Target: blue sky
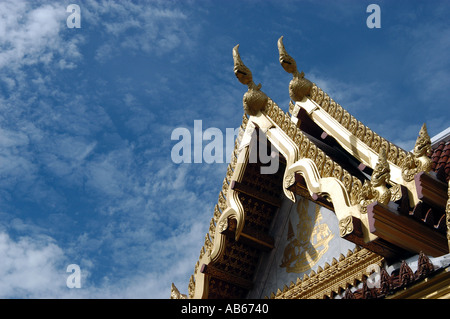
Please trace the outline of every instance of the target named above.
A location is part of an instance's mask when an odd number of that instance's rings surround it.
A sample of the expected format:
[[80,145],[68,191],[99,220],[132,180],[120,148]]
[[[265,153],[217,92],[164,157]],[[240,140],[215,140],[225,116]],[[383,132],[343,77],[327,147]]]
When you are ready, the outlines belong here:
[[[243,1],[196,0],[186,1],[52,1],[1,0],[0,8],[0,298],[168,298],[172,281],[184,294],[198,257],[226,171],[226,163],[175,164],[171,159],[171,149],[177,143],[170,138],[174,128],[184,127],[193,132],[194,120],[202,120],[203,129],[214,127],[222,129],[239,127],[243,113],[242,97],[246,89],[235,77],[233,71],[232,48],[239,43],[242,60],[253,72],[254,82],[262,84],[262,90],[286,111],[289,103],[288,84],[291,78],[278,63],[277,39],[283,34],[286,49],[296,60],[300,69],[353,115],[380,135],[408,150],[412,148],[422,123],[426,122],[431,137],[449,126],[450,48],[450,3],[446,1],[276,1],[263,0]],[[366,8],[373,2],[381,7],[381,29],[368,29]],[[66,285],[68,264],[80,265],[83,287],[70,289]],[[81,28],[68,29],[66,7],[73,2],[81,8]]]

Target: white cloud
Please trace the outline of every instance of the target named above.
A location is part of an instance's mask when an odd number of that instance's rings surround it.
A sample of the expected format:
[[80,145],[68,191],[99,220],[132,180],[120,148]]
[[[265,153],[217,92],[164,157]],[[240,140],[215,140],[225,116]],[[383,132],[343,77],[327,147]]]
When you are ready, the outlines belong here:
[[78,59],[81,55],[76,45],[81,41],[81,37],[77,34],[68,40],[64,39],[61,31],[65,26],[66,13],[65,8],[61,3],[55,3],[51,4],[31,2],[20,0],[8,0],[0,2],[0,41],[0,69],[7,67],[8,68],[14,70],[26,65],[33,65],[39,63],[44,65],[48,65],[53,62],[61,68],[73,68],[74,65],[72,61]]
[[100,62],[105,62],[114,55],[117,48],[125,49],[130,54],[138,52],[161,55],[178,48],[182,47],[184,52],[193,45],[192,39],[195,35],[196,27],[187,22],[188,18],[187,14],[179,9],[179,4],[163,1],[140,2],[124,1],[117,2],[104,0],[102,1],[89,1],[83,6],[84,12],[83,16],[92,25],[97,27],[101,34],[105,34],[110,37],[108,43],[101,44],[98,48],[95,57]]
[[15,240],[5,233],[0,233],[0,254],[1,258],[0,267],[0,298],[58,298],[66,286],[66,275],[63,261],[65,259],[63,251],[49,238],[42,237],[36,238],[23,237]]

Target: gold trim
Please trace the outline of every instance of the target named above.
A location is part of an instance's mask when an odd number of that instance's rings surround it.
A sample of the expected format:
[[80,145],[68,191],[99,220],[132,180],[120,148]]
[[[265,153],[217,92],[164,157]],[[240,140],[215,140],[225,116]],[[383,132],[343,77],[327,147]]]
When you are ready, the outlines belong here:
[[172,283],[171,288],[171,292],[170,299],[187,299],[187,296],[185,294],[181,294],[177,288],[174,284],[175,283]]
[[[263,111],[273,122],[277,126],[291,139],[298,149],[298,155],[294,156],[296,160],[303,158],[308,158],[313,161],[317,168],[319,176],[324,177],[333,177],[343,183],[344,187],[348,194],[351,194],[352,202],[356,204],[356,200],[358,197],[362,187],[361,181],[357,178],[353,176],[346,170],[341,167],[338,163],[334,161],[314,144],[309,139],[297,126],[290,118],[290,116],[282,110],[279,107],[274,101],[269,98],[266,108]],[[290,181],[286,181],[284,185],[289,185]],[[277,147],[278,143],[272,143]],[[290,164],[285,167],[289,168]]]
[[382,266],[384,262],[384,258],[368,250],[363,248],[356,247],[353,252],[349,250],[346,257],[341,254],[338,261],[335,257],[331,264],[325,263],[323,268],[319,266],[317,272],[313,271],[308,275],[304,275],[303,279],[298,278],[296,283],[291,282],[289,287],[285,285],[283,290],[278,289],[277,292],[270,295],[270,299],[318,299],[331,298],[334,294],[338,294],[344,290],[349,286],[354,286],[357,282],[361,282],[365,276],[371,275],[368,272],[369,266],[374,265]]
[[[295,203],[295,196],[286,186],[290,185],[292,180],[292,173],[300,173],[305,179],[310,195],[317,194],[329,194],[332,200],[338,221],[349,216],[353,216],[361,221],[362,233],[365,243],[377,238],[378,237],[370,233],[367,214],[362,215],[359,203],[360,195],[363,189],[361,181],[335,162],[312,142],[297,126],[291,119],[289,115],[279,108],[277,104],[269,98],[267,105],[262,114],[250,119],[256,125],[261,126],[265,125],[266,119],[263,115],[267,116],[275,127],[267,130],[267,136],[271,142],[285,157],[287,161],[283,182],[283,189],[286,196]],[[347,226],[347,231],[351,228]]]
[[428,173],[431,169],[431,160],[428,155],[430,154],[431,150],[431,140],[427,132],[426,124],[424,123],[420,129],[418,138],[417,138],[413,152],[408,154],[405,159],[402,166],[402,176],[405,181],[412,181],[415,175],[423,171]]
[[367,213],[367,207],[371,202],[377,201],[382,204],[387,205],[391,199],[391,192],[386,185],[390,179],[390,167],[387,161],[385,148],[381,148],[380,155],[378,161],[372,174],[372,177],[370,181],[365,181],[360,194],[361,213]]
[[377,154],[381,145],[385,146],[388,155],[388,159],[392,164],[401,165],[406,155],[406,151],[387,141],[348,113],[344,108],[332,99],[321,89],[314,83],[311,89],[310,98],[342,125],[355,135],[360,140],[372,149]]
[[[379,154],[382,147],[386,150],[387,160],[392,164],[399,168],[404,164],[406,158],[409,153],[383,138],[359,121],[340,105],[336,102],[326,93],[313,82],[309,98],[314,102],[334,120],[338,124],[344,128],[354,136],[357,140],[365,145],[375,154]],[[376,158],[372,159],[370,154],[355,150],[357,159],[360,155],[360,160],[371,167],[376,163]],[[313,109],[308,111],[311,113],[315,110]]]
[[[224,214],[228,207],[229,196],[228,192],[234,173],[239,170],[237,168],[239,162],[238,158],[242,150],[240,150],[240,142],[241,142],[248,123],[248,117],[244,114],[242,118],[242,122],[240,127],[239,134],[235,142],[235,146],[228,166],[226,175],[222,183],[222,189],[219,194],[217,203],[214,208],[214,212],[213,217],[210,222],[210,226],[208,232],[205,236],[205,241],[200,251],[199,258],[194,269],[194,273],[190,278],[188,289],[188,295],[190,299],[195,298],[203,298],[207,296],[208,288],[207,289],[208,282],[204,274],[200,273],[198,268],[202,260],[202,264],[213,257],[219,255],[224,249],[224,241],[220,233],[227,224],[228,219],[224,218]],[[217,235],[218,232],[220,236]]]

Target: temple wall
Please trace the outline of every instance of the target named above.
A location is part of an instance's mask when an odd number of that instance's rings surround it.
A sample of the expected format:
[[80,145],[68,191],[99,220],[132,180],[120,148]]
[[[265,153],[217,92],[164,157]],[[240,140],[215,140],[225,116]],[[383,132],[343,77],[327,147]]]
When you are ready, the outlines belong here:
[[285,198],[275,217],[270,233],[275,238],[275,248],[270,252],[263,255],[256,271],[254,288],[248,293],[248,298],[257,299],[269,297],[272,292],[276,293],[277,289],[283,289],[284,285],[289,286],[291,281],[295,283],[298,278],[303,278],[304,274],[309,274],[312,270],[316,271],[319,266],[323,267],[326,261],[331,264],[333,258],[339,259],[341,253],[346,255],[348,251],[355,249],[355,244],[340,237],[337,218],[333,212],[306,199],[297,196],[296,204]]

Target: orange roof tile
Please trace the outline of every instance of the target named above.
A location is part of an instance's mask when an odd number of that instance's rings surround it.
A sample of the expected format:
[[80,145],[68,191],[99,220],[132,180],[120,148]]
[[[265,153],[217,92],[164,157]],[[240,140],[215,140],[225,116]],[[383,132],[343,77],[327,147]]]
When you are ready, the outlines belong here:
[[450,178],[450,141],[445,142],[441,142],[432,152],[431,158],[432,162],[432,170],[436,173],[438,178],[444,181],[448,182]]

